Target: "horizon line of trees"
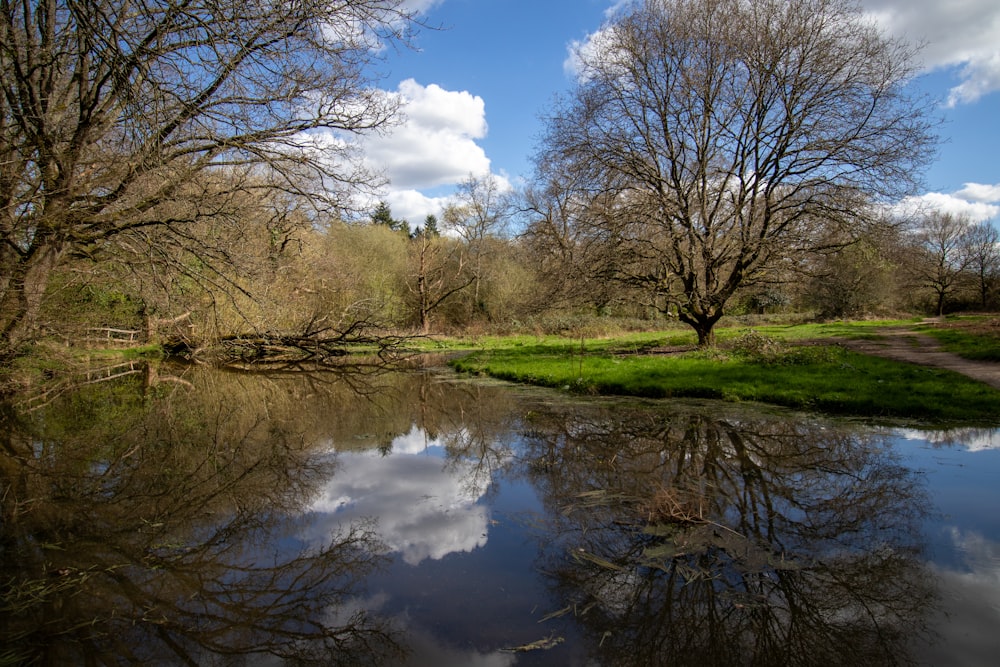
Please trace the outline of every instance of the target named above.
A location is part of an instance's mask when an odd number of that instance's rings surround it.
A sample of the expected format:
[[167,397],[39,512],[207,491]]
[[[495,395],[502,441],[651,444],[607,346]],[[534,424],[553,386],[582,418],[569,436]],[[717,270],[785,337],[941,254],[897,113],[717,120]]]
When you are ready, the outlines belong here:
[[[529,221],[518,234],[487,228],[461,235],[450,223],[440,225],[434,217],[413,233],[398,224],[387,224],[392,212],[384,202],[369,219],[353,222],[330,220],[318,228],[312,219],[296,226],[263,225],[249,217],[238,226],[212,225],[190,230],[194,239],[206,237],[231,258],[229,274],[207,281],[193,269],[198,260],[181,250],[147,240],[157,255],[133,256],[109,263],[79,257],[58,270],[41,319],[46,333],[73,339],[89,326],[127,326],[144,330],[152,340],[184,340],[192,347],[232,333],[290,332],[316,336],[361,321],[375,328],[416,334],[482,332],[574,333],[605,318],[636,326],[666,326],[679,320],[665,312],[655,293],[609,276],[607,248],[586,239],[548,237],[548,221],[527,217],[508,200],[507,226],[519,217]],[[728,312],[733,315],[804,313],[823,320],[919,313],[940,315],[947,312],[1000,310],[1000,232],[989,222],[974,224],[960,216],[931,212],[916,224],[887,226],[825,254],[774,268],[769,280],[738,291]],[[442,217],[472,224],[457,204]]]

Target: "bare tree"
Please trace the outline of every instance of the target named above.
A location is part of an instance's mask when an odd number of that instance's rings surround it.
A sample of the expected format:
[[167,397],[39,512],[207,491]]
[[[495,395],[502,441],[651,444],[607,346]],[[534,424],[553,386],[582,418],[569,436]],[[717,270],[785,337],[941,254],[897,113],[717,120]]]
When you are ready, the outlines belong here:
[[430,333],[432,314],[453,296],[465,290],[477,279],[477,275],[468,269],[466,255],[466,246],[462,241],[421,232],[413,238],[410,244],[410,253],[411,273],[408,287],[414,300],[421,331],[425,335]]
[[[253,175],[256,182],[312,197],[327,209],[344,204],[344,194],[370,181],[351,159],[349,135],[379,128],[392,118],[395,104],[369,84],[368,67],[378,42],[406,39],[414,20],[403,0],[306,0],[274,3],[261,0],[23,0],[0,0],[0,354],[8,355],[30,336],[52,270],[69,255],[91,255],[124,231],[153,227],[174,230],[214,214],[213,207],[191,198],[183,216],[175,217],[163,208],[192,193],[185,187],[208,170]],[[233,181],[246,188],[249,181],[236,176]]]
[[852,0],[645,0],[607,24],[587,49],[580,50],[581,84],[551,115],[539,163],[550,169],[574,173],[579,196],[609,200],[614,215],[602,216],[606,236],[618,251],[617,278],[653,291],[667,311],[694,328],[702,345],[713,343],[713,329],[736,290],[768,278],[768,267],[823,245],[834,225],[848,230],[864,223],[875,202],[890,201],[910,190],[932,147],[930,104],[908,97],[902,88],[913,73],[911,48],[882,34]]
[[984,310],[988,308],[990,296],[993,294],[1000,279],[1000,231],[988,221],[973,225],[966,233],[965,240],[969,263],[967,269],[973,273],[979,294],[981,306]]
[[966,240],[971,227],[968,217],[934,211],[925,216],[916,232],[914,239],[916,244],[917,256],[909,267],[910,273],[919,285],[932,291],[935,299],[935,311],[938,316],[944,315],[946,302],[959,288],[961,279],[970,262],[969,246]]
[[477,176],[471,174],[459,184],[454,202],[445,209],[443,217],[446,228],[455,232],[466,244],[470,263],[469,267],[473,275],[473,312],[484,309],[481,296],[485,258],[489,253],[489,238],[501,236],[505,233],[511,208],[511,199],[501,182],[492,174]]
[[523,206],[528,222],[521,236],[540,279],[539,299],[546,307],[587,305],[600,312],[621,296],[622,288],[612,280],[617,263],[614,249],[608,241],[602,224],[589,224],[602,209],[593,198],[580,197],[571,180],[572,174],[542,168],[546,178],[523,192]]

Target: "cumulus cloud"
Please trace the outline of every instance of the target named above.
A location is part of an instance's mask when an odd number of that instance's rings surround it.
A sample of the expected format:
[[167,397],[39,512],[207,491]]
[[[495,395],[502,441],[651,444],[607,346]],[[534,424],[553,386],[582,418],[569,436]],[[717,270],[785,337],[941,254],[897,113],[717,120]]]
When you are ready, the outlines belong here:
[[[890,33],[924,46],[920,53],[922,67],[927,71],[955,68],[961,81],[949,91],[948,102],[950,106],[974,102],[984,96],[1000,89],[1000,4],[993,0],[965,0],[961,2],[941,2],[937,0],[861,0],[864,10]],[[568,45],[568,55],[564,63],[564,71],[573,78],[581,77],[581,54],[593,53],[601,44],[604,35],[601,28],[582,40],[574,41]],[[618,0],[606,11],[609,18],[630,4],[629,0]]]
[[584,40],[573,40],[567,46],[567,56],[563,63],[563,72],[570,78],[583,83],[587,78],[585,62],[593,62],[607,47],[608,39],[610,35],[609,28],[603,28],[590,34]]
[[364,151],[371,166],[387,176],[394,190],[418,190],[456,183],[470,173],[487,173],[491,164],[484,151],[475,141],[486,136],[485,104],[482,98],[465,91],[448,91],[435,84],[424,86],[410,78],[400,84],[396,93],[402,104],[402,121],[384,133],[367,137],[364,142]]
[[864,8],[891,33],[925,45],[921,53],[922,63],[926,70],[956,68],[961,82],[949,91],[948,103],[951,107],[961,103],[971,103],[988,94],[1000,90],[1000,4],[993,0],[965,0],[961,2],[941,2],[937,0],[863,0]]
[[1000,615],[1000,544],[977,533],[952,528],[950,532],[954,550],[962,559],[962,566],[956,569],[940,566],[932,567],[942,594],[940,601],[940,617],[947,620],[936,627],[941,634],[940,640],[927,647],[922,655],[927,664],[993,664],[996,657],[996,630]]
[[313,544],[325,544],[341,526],[371,518],[377,519],[376,533],[391,551],[399,553],[407,564],[417,565],[426,559],[439,559],[453,552],[469,552],[487,543],[488,509],[477,502],[487,490],[468,481],[475,478],[476,467],[472,461],[446,465],[443,460],[426,454],[427,447],[438,446],[416,427],[411,432],[394,440],[390,455],[382,457],[377,452],[341,453],[338,458],[340,466],[336,475],[330,479],[310,509],[313,519],[303,538]]
[[422,227],[428,215],[435,215],[440,222],[444,208],[450,203],[451,198],[447,196],[430,196],[413,188],[403,190],[391,190],[383,198],[390,208],[394,218],[406,220],[414,227]]
[[484,99],[467,91],[449,91],[436,84],[423,85],[412,79],[405,79],[392,94],[401,103],[401,113],[397,123],[380,134],[373,134],[362,138],[360,147],[368,168],[386,179],[387,185],[380,195],[361,207],[374,208],[380,199],[386,201],[396,219],[405,219],[415,226],[420,226],[428,214],[439,215],[449,200],[447,195],[439,194],[472,175],[490,174],[491,161],[477,141],[486,137],[488,129]]
[[1000,202],[1000,184],[990,185],[971,183],[966,183],[963,189],[955,193],[955,196],[974,202],[989,203],[996,203]]
[[934,211],[967,218],[972,222],[982,222],[1000,216],[1000,184],[992,185],[966,183],[962,189],[953,193],[941,193],[933,192],[904,199],[894,208],[898,215],[909,216]]

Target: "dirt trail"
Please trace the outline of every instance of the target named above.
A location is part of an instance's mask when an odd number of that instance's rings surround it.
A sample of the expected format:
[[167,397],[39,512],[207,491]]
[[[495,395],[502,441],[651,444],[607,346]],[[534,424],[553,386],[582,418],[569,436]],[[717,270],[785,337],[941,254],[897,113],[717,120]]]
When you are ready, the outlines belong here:
[[934,338],[907,328],[886,328],[878,330],[880,340],[841,340],[843,344],[851,350],[871,355],[881,356],[902,361],[952,370],[1000,389],[1000,363],[968,360],[951,353],[945,352]]

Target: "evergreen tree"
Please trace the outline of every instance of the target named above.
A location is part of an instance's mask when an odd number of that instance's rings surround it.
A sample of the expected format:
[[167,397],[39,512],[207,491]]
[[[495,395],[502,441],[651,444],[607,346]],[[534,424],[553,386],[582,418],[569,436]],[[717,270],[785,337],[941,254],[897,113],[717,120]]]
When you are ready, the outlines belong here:
[[402,232],[409,236],[410,234],[409,223],[405,220],[397,220],[393,218],[391,210],[387,202],[381,201],[371,217],[372,224],[388,226],[391,230]]
[[430,238],[439,237],[440,233],[436,216],[432,214],[428,214],[425,219],[422,233],[426,235]]

